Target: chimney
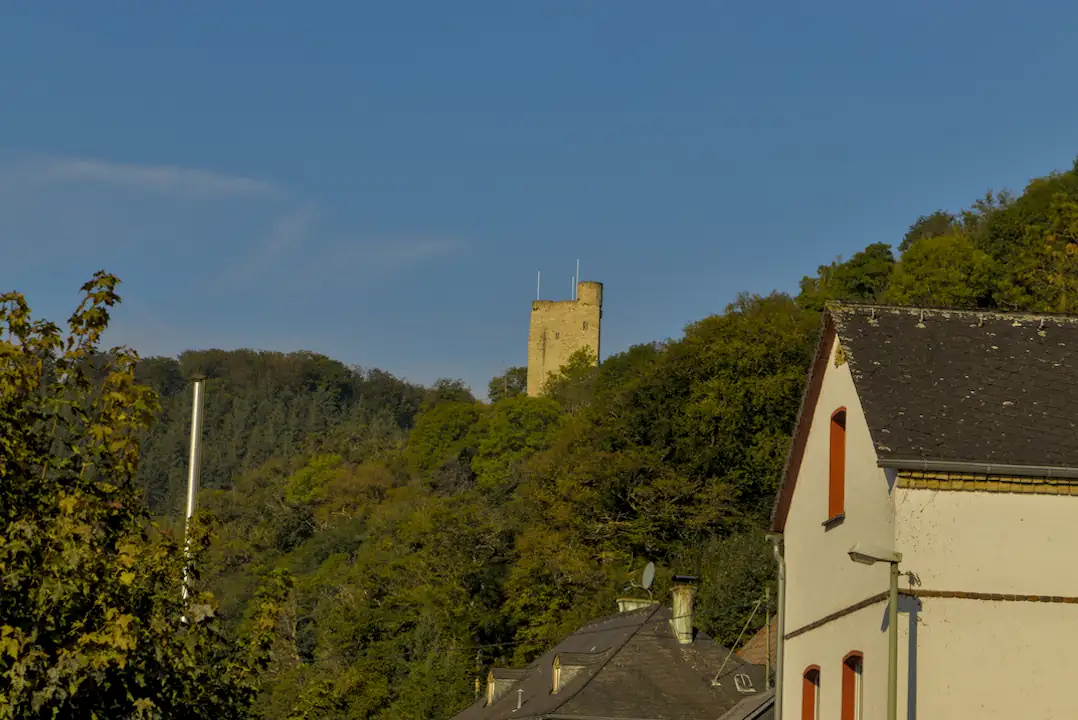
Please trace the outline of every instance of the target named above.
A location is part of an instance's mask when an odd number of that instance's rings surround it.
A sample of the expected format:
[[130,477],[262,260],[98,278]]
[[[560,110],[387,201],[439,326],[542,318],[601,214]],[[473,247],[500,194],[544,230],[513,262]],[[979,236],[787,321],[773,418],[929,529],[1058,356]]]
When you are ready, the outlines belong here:
[[657,603],[649,598],[629,597],[617,597],[618,613],[630,612],[652,606]]
[[696,588],[697,578],[689,576],[674,576],[672,592],[672,615],[671,622],[676,638],[680,644],[691,644],[693,640],[693,600]]

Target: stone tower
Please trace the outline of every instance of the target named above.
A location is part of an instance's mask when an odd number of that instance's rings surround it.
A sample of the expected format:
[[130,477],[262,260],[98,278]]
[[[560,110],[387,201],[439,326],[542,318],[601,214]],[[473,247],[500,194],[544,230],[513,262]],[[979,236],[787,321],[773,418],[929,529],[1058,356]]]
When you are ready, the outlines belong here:
[[527,372],[527,391],[529,396],[539,395],[549,375],[557,373],[573,354],[584,347],[590,347],[597,359],[600,351],[600,333],[603,287],[602,283],[585,281],[577,283],[577,299],[566,301],[533,301],[530,323]]

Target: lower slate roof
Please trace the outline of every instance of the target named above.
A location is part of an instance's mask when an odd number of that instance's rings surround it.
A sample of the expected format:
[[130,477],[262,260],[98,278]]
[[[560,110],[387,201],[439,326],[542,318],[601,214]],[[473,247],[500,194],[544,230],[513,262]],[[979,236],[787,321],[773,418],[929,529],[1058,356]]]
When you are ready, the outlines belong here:
[[[670,625],[671,609],[655,605],[638,610],[616,614],[584,626],[528,666],[526,676],[488,708],[484,695],[474,704],[456,716],[453,720],[501,720],[572,716],[580,718],[633,718],[639,720],[719,720],[749,697],[765,696],[764,668],[744,662],[699,630],[692,644],[679,645]],[[552,667],[555,656],[575,658],[602,656],[579,671],[558,693],[552,693]],[[760,697],[760,704],[743,704],[731,718],[761,718],[768,698]],[[748,675],[754,692],[742,694],[735,686],[734,676],[740,674]],[[517,711],[518,689],[523,690],[521,708]],[[723,669],[717,685],[711,682]]]
[[923,460],[1013,466],[1078,468],[1078,364],[1078,317],[862,306],[837,306],[830,309],[838,337],[850,367],[879,459],[893,463]]
[[776,691],[772,689],[764,693],[759,693],[753,696],[746,697],[731,710],[722,716],[721,720],[775,720],[774,698]]

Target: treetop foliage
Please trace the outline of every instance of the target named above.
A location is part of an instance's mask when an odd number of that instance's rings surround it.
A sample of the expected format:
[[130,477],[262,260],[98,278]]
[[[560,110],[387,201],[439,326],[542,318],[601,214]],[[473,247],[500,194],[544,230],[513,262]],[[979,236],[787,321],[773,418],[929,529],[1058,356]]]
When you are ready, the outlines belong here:
[[1021,195],[988,192],[956,216],[940,209],[915,221],[898,245],[901,256],[895,259],[887,243],[874,242],[845,262],[835,261],[802,280],[798,303],[807,309],[820,310],[828,301],[839,300],[974,309],[1020,310],[1040,312],[1074,312],[1078,305],[1078,173],[1074,168],[1032,180]]

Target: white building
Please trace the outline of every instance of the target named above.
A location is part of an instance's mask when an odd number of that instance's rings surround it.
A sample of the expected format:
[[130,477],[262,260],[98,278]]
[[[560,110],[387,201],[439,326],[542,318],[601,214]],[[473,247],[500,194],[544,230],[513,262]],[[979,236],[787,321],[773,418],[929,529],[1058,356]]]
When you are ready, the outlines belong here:
[[1078,666],[1078,570],[1071,554],[1078,549],[1078,317],[923,310],[844,305],[826,311],[822,333],[776,503],[772,527],[782,560],[780,719],[787,720],[886,718],[889,566],[885,563],[868,566],[852,563],[847,553],[858,542],[901,553],[897,716],[904,719],[1078,718],[1078,683],[1070,684]]

